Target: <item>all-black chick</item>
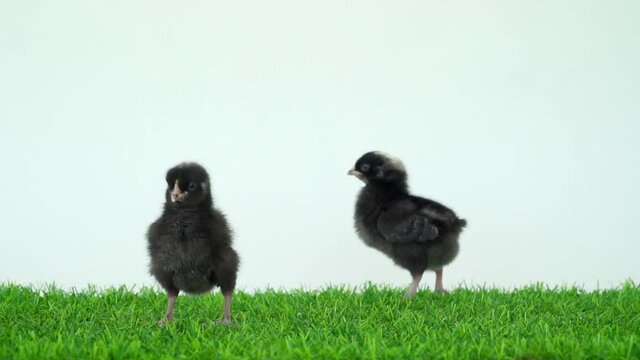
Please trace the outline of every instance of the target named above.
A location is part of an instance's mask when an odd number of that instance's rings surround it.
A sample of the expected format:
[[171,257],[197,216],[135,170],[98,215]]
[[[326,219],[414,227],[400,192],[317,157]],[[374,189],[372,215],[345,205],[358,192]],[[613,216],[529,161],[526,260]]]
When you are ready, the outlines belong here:
[[434,201],[411,195],[408,190],[406,169],[400,160],[382,152],[369,152],[362,156],[348,173],[362,180],[365,184],[358,197],[354,216],[356,231],[365,244],[387,254],[396,264],[410,271],[413,280],[407,292],[408,297],[414,296],[425,270],[434,270],[436,274],[435,291],[445,291],[442,281],[442,268],[453,261],[459,250],[458,237],[466,223],[465,219],[459,219],[452,210]]
[[230,323],[231,304],[239,263],[238,255],[232,247],[232,233],[225,217],[213,204],[208,173],[203,167],[195,163],[184,163],[171,168],[166,175],[167,188],[165,194],[165,203],[162,215],[148,228],[148,250],[151,258],[150,272],[168,293],[168,306],[165,314],[157,325],[172,321],[174,304],[180,291],[193,294],[207,293],[215,286],[219,286],[224,296],[224,307],[221,323],[226,324]]

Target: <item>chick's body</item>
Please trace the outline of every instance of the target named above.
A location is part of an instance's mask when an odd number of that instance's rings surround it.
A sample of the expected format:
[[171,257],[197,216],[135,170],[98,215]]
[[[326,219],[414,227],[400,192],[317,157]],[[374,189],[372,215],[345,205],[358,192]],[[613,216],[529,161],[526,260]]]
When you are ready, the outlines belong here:
[[166,314],[159,324],[172,320],[174,303],[180,291],[193,294],[204,293],[219,285],[225,300],[222,323],[230,323],[231,298],[236,284],[236,279],[239,263],[239,257],[232,247],[232,232],[223,213],[214,207],[211,195],[209,178],[205,169],[196,163],[183,163],[169,170],[166,177],[167,185],[165,205],[161,217],[150,225],[147,235],[150,258],[150,272],[167,292],[169,302]]
[[215,286],[220,286],[223,292],[228,289],[233,290],[235,283],[235,276],[238,261],[236,252],[231,248],[231,233],[224,215],[216,209],[178,209],[169,207],[165,209],[162,216],[152,224],[149,230],[149,252],[151,256],[151,264],[150,271],[167,291],[178,290],[193,294],[197,294],[209,291]]
[[349,174],[357,177],[367,184],[361,190],[357,199],[354,216],[356,232],[365,244],[382,252],[389,257],[398,265],[408,270],[413,277],[413,281],[407,293],[408,297],[414,294],[425,270],[432,270],[436,272],[436,290],[444,291],[442,283],[442,268],[452,262],[458,254],[459,248],[458,238],[466,223],[465,219],[459,219],[452,210],[435,201],[411,195],[408,190],[406,170],[400,161],[386,154],[378,152],[370,152],[361,157]]
[[408,208],[408,212],[420,212],[426,209],[438,208],[447,211],[443,205],[433,201],[404,194],[388,193],[386,189],[373,186],[366,186],[361,190],[356,204],[355,219],[355,226],[357,232],[365,244],[382,252],[388,256],[398,265],[406,269],[412,274],[420,274],[427,270],[435,270],[441,268],[454,260],[459,250],[458,236],[461,230],[461,221],[450,224],[443,222],[435,222],[438,233],[437,238],[424,241],[394,241],[383,235],[379,230],[380,219],[384,218],[385,212],[392,208],[404,207]]

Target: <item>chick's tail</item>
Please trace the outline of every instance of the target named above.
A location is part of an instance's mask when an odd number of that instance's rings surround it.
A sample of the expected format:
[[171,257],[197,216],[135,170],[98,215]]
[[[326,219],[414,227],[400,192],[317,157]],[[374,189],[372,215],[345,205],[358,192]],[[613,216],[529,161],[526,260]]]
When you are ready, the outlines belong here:
[[466,219],[458,219],[453,223],[452,228],[452,230],[457,233],[460,233],[463,229],[463,228],[467,226],[467,222]]

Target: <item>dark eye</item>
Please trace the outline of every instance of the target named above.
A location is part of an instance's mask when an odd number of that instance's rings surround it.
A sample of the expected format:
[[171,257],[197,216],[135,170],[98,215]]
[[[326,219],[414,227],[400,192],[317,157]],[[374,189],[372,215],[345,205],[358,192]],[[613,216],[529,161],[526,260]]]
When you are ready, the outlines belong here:
[[365,172],[369,171],[370,167],[368,164],[365,164],[361,166],[361,170],[364,172]]
[[197,183],[190,183],[189,188],[188,186],[188,191],[193,191],[195,190],[197,185],[195,184]]

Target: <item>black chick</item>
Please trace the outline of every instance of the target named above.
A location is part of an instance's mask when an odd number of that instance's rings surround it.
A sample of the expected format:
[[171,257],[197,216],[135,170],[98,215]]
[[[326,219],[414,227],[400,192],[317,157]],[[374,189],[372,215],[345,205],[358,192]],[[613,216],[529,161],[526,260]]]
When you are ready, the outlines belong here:
[[453,261],[459,250],[458,238],[467,221],[459,219],[452,210],[434,201],[411,195],[408,190],[406,169],[400,160],[382,152],[369,152],[362,156],[348,173],[362,180],[365,184],[358,197],[354,217],[356,231],[365,244],[382,252],[388,256],[397,264],[410,272],[413,279],[406,296],[411,297],[416,291],[425,270],[434,270],[436,274],[435,290],[445,292],[442,282],[442,267]]
[[168,293],[168,306],[165,314],[157,325],[172,321],[174,304],[180,291],[193,294],[201,294],[209,291],[215,286],[219,286],[224,296],[224,307],[221,323],[226,324],[231,323],[231,304],[239,263],[239,257],[232,247],[232,233],[224,215],[213,206],[208,173],[203,167],[195,163],[184,163],[171,168],[166,175],[167,188],[165,194],[165,203],[162,215],[148,228],[148,250],[151,258],[150,272]]

